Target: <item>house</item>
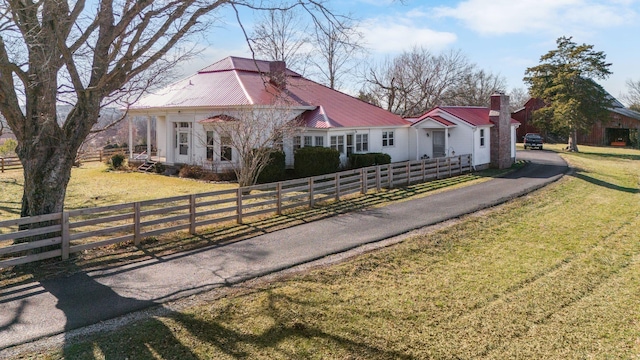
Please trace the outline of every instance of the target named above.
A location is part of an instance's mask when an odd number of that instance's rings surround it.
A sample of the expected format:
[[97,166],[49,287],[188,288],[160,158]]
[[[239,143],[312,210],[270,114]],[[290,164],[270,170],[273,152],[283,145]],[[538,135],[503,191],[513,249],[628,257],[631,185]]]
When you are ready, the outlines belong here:
[[287,109],[281,112],[289,118],[302,120],[299,135],[289,140],[284,148],[288,167],[293,165],[293,147],[298,146],[319,146],[336,148],[341,154],[341,158],[344,163],[350,153],[382,152],[390,154],[392,161],[404,161],[408,159],[408,129],[411,123],[397,115],[353,97],[311,81],[286,68],[284,62],[271,62],[235,57],[227,57],[199,71],[195,74],[171,85],[155,94],[144,97],[129,109],[129,116],[146,116],[149,123],[153,117],[156,122],[158,156],[168,164],[186,164],[205,165],[222,161],[222,154],[226,152],[226,158],[234,159],[235,149],[230,149],[218,140],[213,142],[219,145],[220,149],[211,149],[212,141],[204,140],[212,129],[211,122],[239,117],[247,108],[274,107],[275,102],[286,103]]
[[[227,57],[155,93],[142,98],[129,109],[128,117],[142,116],[147,118],[147,148],[151,154],[151,121],[156,121],[157,156],[167,164],[192,164],[220,170],[228,160],[236,160],[235,150],[226,144],[223,136],[215,133],[213,124],[237,119],[248,111],[280,111],[281,116],[292,121],[298,121],[299,127],[296,135],[282,141],[287,166],[292,166],[294,148],[312,146],[330,147],[339,150],[343,164],[351,153],[383,152],[389,154],[394,162],[420,159],[425,156],[438,157],[472,154],[474,166],[489,166],[492,154],[489,149],[501,147],[505,160],[500,163],[504,166],[515,157],[515,150],[511,151],[513,125],[508,112],[508,96],[496,95],[496,109],[439,107],[416,119],[405,119],[381,108],[312,81],[286,68],[284,62],[272,62],[236,57]],[[135,157],[131,146],[130,157]],[[129,144],[133,143],[130,131]]]
[[[609,118],[596,122],[589,131],[583,132],[578,132],[578,144],[586,145],[609,146],[640,146],[640,113],[627,108],[621,103],[610,95],[612,101],[612,105],[609,109]],[[518,121],[523,125],[517,130],[517,139],[522,140],[526,133],[537,132],[541,131],[532,125],[533,116],[533,112],[545,106],[545,103],[541,99],[532,98],[525,103],[524,107],[516,111],[511,116]]]
[[515,162],[516,152],[515,148],[516,136],[516,130],[520,124],[510,117],[508,96],[501,94],[493,94],[491,98],[491,107],[453,106],[438,106],[418,118],[409,119],[412,123],[411,127],[414,131],[414,136],[410,138],[410,150],[415,158],[432,158],[446,156],[455,156],[455,154],[472,154],[472,164],[478,169],[490,167],[505,168],[510,166]]

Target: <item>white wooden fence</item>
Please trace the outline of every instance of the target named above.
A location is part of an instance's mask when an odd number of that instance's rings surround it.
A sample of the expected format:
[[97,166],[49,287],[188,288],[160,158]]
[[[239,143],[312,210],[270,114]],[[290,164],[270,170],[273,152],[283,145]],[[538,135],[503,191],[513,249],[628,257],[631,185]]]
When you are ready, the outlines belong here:
[[[318,202],[332,199],[339,200],[342,196],[400,186],[458,175],[472,170],[471,154],[454,157],[415,161],[376,166],[307,178],[253,186],[108,206],[80,209],[33,217],[28,217],[0,222],[0,268],[56,257],[67,259],[70,254],[111,244],[131,242],[138,246],[142,239],[176,231],[187,230],[194,235],[199,227],[232,221],[242,223],[248,217],[272,213],[279,214],[288,209],[314,206]],[[29,254],[29,250],[47,247],[51,249],[33,254]],[[19,243],[19,240],[34,237],[41,240]]]

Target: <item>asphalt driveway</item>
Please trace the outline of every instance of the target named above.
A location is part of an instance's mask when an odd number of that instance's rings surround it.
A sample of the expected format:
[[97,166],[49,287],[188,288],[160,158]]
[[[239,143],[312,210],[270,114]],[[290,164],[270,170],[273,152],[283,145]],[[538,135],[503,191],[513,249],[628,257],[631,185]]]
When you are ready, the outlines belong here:
[[558,179],[567,171],[567,164],[555,153],[544,151],[518,151],[518,158],[529,161],[527,166],[504,177],[473,185],[391,205],[337,216],[293,227],[230,244],[177,254],[117,268],[87,273],[80,273],[67,277],[0,289],[0,352],[15,345],[76,329],[208,290],[261,276],[370,243],[379,241],[496,205],[530,192]]

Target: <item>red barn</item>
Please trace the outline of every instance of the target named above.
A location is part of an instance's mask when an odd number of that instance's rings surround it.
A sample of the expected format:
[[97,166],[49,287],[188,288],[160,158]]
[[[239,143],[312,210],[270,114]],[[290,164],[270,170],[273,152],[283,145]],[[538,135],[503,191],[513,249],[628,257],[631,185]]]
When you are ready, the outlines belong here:
[[[640,113],[626,108],[617,100],[612,97],[613,105],[609,110],[609,118],[605,121],[599,121],[593,125],[589,132],[578,132],[578,144],[587,145],[610,146],[631,146],[638,147],[640,144]],[[534,111],[543,107],[544,103],[541,99],[531,98],[524,107],[512,113],[512,118],[520,122],[521,126],[517,130],[517,140],[521,141],[526,133],[541,132],[532,125],[532,119]]]

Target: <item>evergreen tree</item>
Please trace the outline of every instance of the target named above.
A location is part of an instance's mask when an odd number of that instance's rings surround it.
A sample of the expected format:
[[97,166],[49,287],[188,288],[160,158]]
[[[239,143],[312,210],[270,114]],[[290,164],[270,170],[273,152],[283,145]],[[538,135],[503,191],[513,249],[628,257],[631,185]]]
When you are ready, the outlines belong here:
[[611,64],[605,62],[606,55],[602,52],[594,51],[592,45],[583,44],[578,46],[570,37],[559,37],[557,41],[557,49],[550,51],[541,57],[539,65],[526,69],[524,80],[528,85],[531,96],[543,100],[548,106],[534,112],[533,117],[535,125],[569,136],[569,151],[578,151],[577,142],[577,132],[586,130],[599,120],[605,119],[608,115],[608,109],[611,105],[611,98],[605,90],[592,79],[606,79],[611,73],[609,69]]

